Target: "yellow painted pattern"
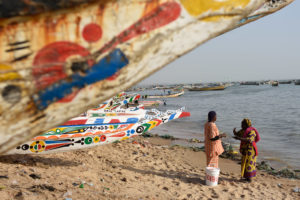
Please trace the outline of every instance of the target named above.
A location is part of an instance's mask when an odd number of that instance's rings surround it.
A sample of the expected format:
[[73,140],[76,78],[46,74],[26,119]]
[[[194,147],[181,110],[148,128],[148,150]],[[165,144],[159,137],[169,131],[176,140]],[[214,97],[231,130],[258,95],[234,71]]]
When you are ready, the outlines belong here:
[[120,139],[120,141],[123,141],[130,138],[126,136],[127,137],[122,137],[124,138]]
[[100,137],[96,136],[93,138],[94,143],[98,143],[100,141]]
[[11,66],[3,64],[0,63],[0,82],[6,81],[8,80],[12,80],[21,79],[21,77],[18,73],[14,72],[9,72],[5,73],[5,71],[8,71],[14,69]]
[[147,122],[150,124],[151,124],[151,125],[148,130],[149,131],[155,127],[157,123],[157,121],[149,121],[151,122]]
[[[181,3],[190,15],[194,16],[198,16],[206,12],[210,11],[212,12],[221,10],[226,11],[230,11],[236,8],[244,8],[249,4],[251,0],[180,0]],[[210,20],[215,20],[220,19],[220,15],[215,17],[210,17],[209,21]]]
[[109,116],[117,116],[117,114],[115,113],[107,113],[104,115]]
[[49,130],[44,134],[52,134],[53,132],[58,133],[62,132],[64,129],[67,129],[65,128],[54,128]]
[[44,141],[37,141],[33,142],[30,146],[30,150],[34,153],[36,153],[44,151],[46,146]]

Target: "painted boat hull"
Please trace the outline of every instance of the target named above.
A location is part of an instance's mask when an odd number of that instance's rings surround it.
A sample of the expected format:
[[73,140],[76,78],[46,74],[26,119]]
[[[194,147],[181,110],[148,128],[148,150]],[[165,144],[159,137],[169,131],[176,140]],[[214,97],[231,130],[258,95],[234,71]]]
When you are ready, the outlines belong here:
[[56,138],[36,137],[31,140],[20,145],[14,149],[8,152],[7,154],[42,154],[55,153],[76,150],[94,147],[128,139],[139,135],[151,130],[159,125],[164,124],[172,120],[184,117],[189,117],[191,113],[178,111],[177,112],[165,114],[162,116],[157,116],[156,118],[134,124],[127,129],[121,128],[109,133],[105,133],[97,131],[90,131],[80,136],[74,133],[73,136],[59,135],[65,137]]
[[[44,131],[56,126],[110,98],[119,92],[127,89],[157,71],[167,64],[205,42],[219,35],[276,11],[292,2],[292,0],[278,1],[253,0],[227,1],[199,0],[169,0],[135,1],[125,0],[121,1],[105,0],[86,1],[80,0],[58,1],[72,3],[70,5],[64,4],[52,7],[46,3],[33,4],[32,0],[24,1],[13,0],[2,2],[4,10],[0,23],[1,27],[0,34],[1,45],[0,52],[0,131],[0,154],[39,134]],[[14,2],[15,8],[9,9],[7,2]],[[83,3],[76,7],[75,2]],[[280,4],[276,8],[272,4]],[[19,7],[22,2],[27,2]]]
[[208,91],[223,90],[227,88],[223,85],[219,86],[205,87],[198,87],[190,88],[189,91]]
[[184,93],[184,91],[182,91],[180,92],[175,94],[165,95],[150,95],[146,97],[148,98],[175,98],[183,95]]

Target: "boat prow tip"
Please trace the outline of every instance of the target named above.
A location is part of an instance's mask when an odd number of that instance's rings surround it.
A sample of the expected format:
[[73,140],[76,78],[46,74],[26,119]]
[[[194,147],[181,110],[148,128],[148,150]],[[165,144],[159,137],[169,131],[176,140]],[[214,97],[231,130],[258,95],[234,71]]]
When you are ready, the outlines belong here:
[[182,112],[180,116],[178,117],[181,118],[186,117],[190,117],[191,116],[190,112]]

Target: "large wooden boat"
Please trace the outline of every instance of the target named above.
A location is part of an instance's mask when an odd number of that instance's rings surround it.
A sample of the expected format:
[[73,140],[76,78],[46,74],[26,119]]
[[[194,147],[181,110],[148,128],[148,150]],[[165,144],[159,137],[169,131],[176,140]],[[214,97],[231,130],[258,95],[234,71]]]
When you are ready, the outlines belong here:
[[194,87],[187,89],[190,91],[209,91],[222,90],[226,89],[226,86],[224,85],[218,85],[216,86],[208,86],[198,87]]
[[0,38],[1,42],[0,53],[0,154],[41,133],[60,124],[108,99],[117,93],[125,90],[157,71],[167,64],[205,42],[221,34],[274,12],[291,3],[294,0],[230,0],[226,1],[208,0],[124,0],[120,1],[110,0],[58,0],[54,1],[20,0],[1,1],[0,8]]
[[174,111],[159,112],[155,115],[148,119],[146,119],[137,123],[129,124],[111,124],[105,125],[91,124],[88,126],[80,123],[73,126],[66,126],[58,127],[48,131],[42,135],[36,137],[31,140],[24,143],[18,146],[14,149],[8,152],[7,154],[42,154],[53,153],[76,150],[86,148],[91,148],[96,146],[103,145],[123,140],[140,135],[162,124],[164,124],[172,120],[184,117],[189,117],[191,113],[187,112],[183,112],[182,110],[178,110]]

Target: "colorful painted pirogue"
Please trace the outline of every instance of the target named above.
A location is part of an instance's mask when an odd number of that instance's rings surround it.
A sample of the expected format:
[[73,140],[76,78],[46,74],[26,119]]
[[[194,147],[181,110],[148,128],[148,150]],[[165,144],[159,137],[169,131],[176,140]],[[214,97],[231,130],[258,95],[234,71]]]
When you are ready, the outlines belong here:
[[[156,115],[153,116],[149,119],[145,119],[137,123],[133,124],[122,125],[118,124],[113,124],[107,125],[107,130],[103,130],[105,126],[99,126],[95,124],[92,126],[87,128],[87,126],[79,124],[75,126],[71,127],[59,127],[51,130],[44,134],[45,135],[38,136],[27,142],[8,152],[7,154],[33,154],[40,153],[38,154],[52,153],[89,148],[97,146],[124,140],[144,133],[160,125],[172,120],[179,118],[186,117],[190,116],[190,113],[178,110],[176,111],[168,111],[164,113],[156,111]],[[113,129],[113,127],[117,126],[117,129]]]
[[126,106],[124,105],[129,104],[134,103],[134,102],[139,100],[141,96],[139,95],[141,94],[130,94],[130,95],[123,92],[118,94],[112,98],[111,98],[105,102],[101,104],[97,107],[93,109],[90,110],[91,113],[94,109],[94,111],[105,110],[113,111],[114,110],[121,107],[122,106]]
[[146,98],[173,98],[181,96],[184,94],[184,90],[183,90],[179,92],[174,94],[159,95],[150,95]]
[[276,11],[292,2],[292,0],[229,0],[225,1],[217,0],[127,0],[118,1],[112,0],[64,0],[48,1],[26,0],[1,1],[0,12],[0,38],[1,42],[0,55],[0,154],[10,149],[50,128],[58,125],[106,100],[121,91],[125,90],[179,57],[208,40],[242,25]]

